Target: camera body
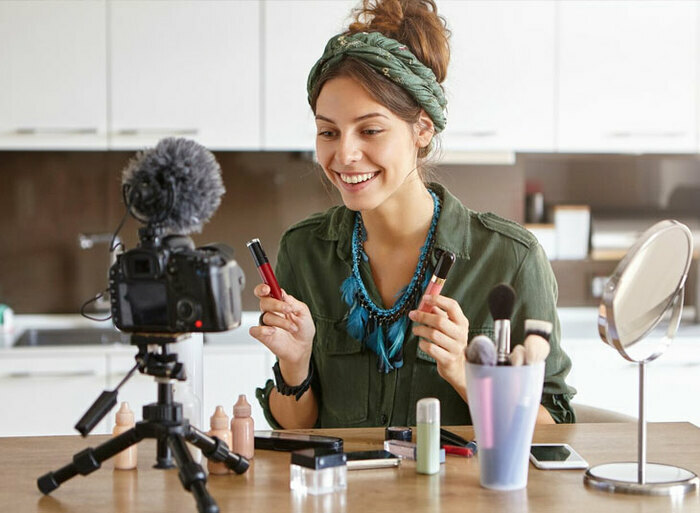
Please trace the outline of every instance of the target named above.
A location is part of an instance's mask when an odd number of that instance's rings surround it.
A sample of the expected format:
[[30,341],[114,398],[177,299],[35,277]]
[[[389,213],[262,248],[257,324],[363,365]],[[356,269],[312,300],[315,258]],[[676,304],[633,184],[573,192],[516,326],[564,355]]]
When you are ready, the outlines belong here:
[[167,333],[190,332],[218,332],[233,329],[240,325],[242,312],[241,293],[245,283],[243,272],[234,259],[232,248],[222,244],[214,244],[196,248],[190,238],[182,235],[169,235],[162,238],[145,228],[140,231],[141,243],[137,248],[118,255],[116,263],[110,268],[109,279],[110,300],[114,324],[121,330],[127,332],[156,332]]

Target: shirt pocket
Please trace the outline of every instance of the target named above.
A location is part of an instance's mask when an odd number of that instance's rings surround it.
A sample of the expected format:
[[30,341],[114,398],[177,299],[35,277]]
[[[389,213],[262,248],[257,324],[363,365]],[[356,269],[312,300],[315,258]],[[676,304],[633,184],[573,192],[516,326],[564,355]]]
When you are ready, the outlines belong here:
[[363,344],[346,334],[346,318],[337,321],[317,319],[316,325],[317,333],[314,345],[314,361],[320,386],[320,418],[322,427],[344,427],[362,423],[367,420],[369,408],[369,372],[371,363],[368,352],[363,350]]
[[[485,335],[493,340],[494,334],[494,329],[491,327],[483,327],[479,328],[470,328],[468,331],[468,340],[471,341],[475,336],[480,335]],[[417,359],[432,363],[436,365],[435,359],[430,356],[426,353],[418,346],[417,349]]]
[[[439,399],[441,404],[441,422],[445,425],[461,425],[472,422],[467,405],[456,390],[438,374],[436,361],[418,347],[416,355],[416,360],[413,372],[413,385],[411,390],[410,399],[411,410],[408,420],[409,425],[415,424],[415,405],[418,400],[425,397],[435,397]],[[489,327],[469,328],[468,340],[480,334],[493,338],[493,328]]]

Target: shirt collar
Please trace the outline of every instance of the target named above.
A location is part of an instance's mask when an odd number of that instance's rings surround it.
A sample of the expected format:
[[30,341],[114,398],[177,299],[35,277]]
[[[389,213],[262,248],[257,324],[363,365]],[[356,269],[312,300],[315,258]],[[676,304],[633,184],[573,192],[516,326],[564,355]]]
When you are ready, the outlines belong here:
[[[453,252],[458,258],[469,259],[470,233],[469,212],[456,197],[440,184],[430,182],[429,188],[435,192],[441,200],[441,210],[436,229],[434,248]],[[351,249],[355,212],[343,206],[333,207],[325,218],[314,230],[314,234],[322,240],[337,241],[337,253],[339,257],[350,265],[352,261]],[[437,256],[434,251],[430,258],[434,267],[437,262]]]

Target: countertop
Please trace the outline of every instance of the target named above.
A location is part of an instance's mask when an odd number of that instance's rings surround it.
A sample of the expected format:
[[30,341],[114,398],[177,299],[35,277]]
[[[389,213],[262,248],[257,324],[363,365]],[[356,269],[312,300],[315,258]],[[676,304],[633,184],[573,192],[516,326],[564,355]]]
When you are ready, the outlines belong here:
[[[438,474],[427,476],[415,473],[415,462],[404,461],[399,468],[355,471],[348,472],[348,484],[345,492],[316,496],[295,494],[289,490],[289,453],[257,450],[249,471],[241,475],[208,476],[207,488],[223,512],[302,512],[306,513],[414,511],[488,513],[503,511],[510,513],[547,512],[585,513],[611,511],[618,513],[700,512],[700,496],[696,493],[678,497],[661,497],[612,494],[585,487],[582,480],[583,470],[543,471],[530,466],[528,488],[519,491],[499,492],[480,487],[478,459],[449,456]],[[68,463],[74,453],[106,440],[106,436],[95,436],[86,440],[77,436],[0,439],[0,452],[4,457],[0,469],[0,502],[4,511],[28,513],[39,512],[192,513],[196,511],[194,499],[181,487],[176,470],[154,470],[155,442],[148,439],[139,444],[137,471],[115,471],[110,461],[89,476],[77,476],[65,482],[49,496],[43,496],[36,487],[36,478]],[[636,425],[629,423],[537,426],[533,442],[568,442],[592,465],[636,459]],[[677,465],[700,474],[700,429],[688,423],[649,424],[648,461]],[[320,430],[312,432],[343,437],[346,451],[382,448],[383,428]],[[453,431],[467,438],[473,437],[472,427],[452,427]]]

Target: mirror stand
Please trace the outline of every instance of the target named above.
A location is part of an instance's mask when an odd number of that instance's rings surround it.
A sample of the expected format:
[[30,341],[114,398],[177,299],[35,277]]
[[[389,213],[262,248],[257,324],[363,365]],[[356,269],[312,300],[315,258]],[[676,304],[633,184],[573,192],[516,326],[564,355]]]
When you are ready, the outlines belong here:
[[[638,361],[639,377],[638,455],[638,462],[623,462],[602,464],[591,467],[584,473],[584,482],[587,486],[609,492],[652,495],[681,495],[697,490],[700,483],[698,476],[694,473],[686,469],[670,465],[646,462],[647,435],[645,390],[646,380],[646,366],[649,360]],[[664,342],[668,344],[675,334],[681,317],[683,300],[683,289],[681,289],[673,302],[673,312]]]

